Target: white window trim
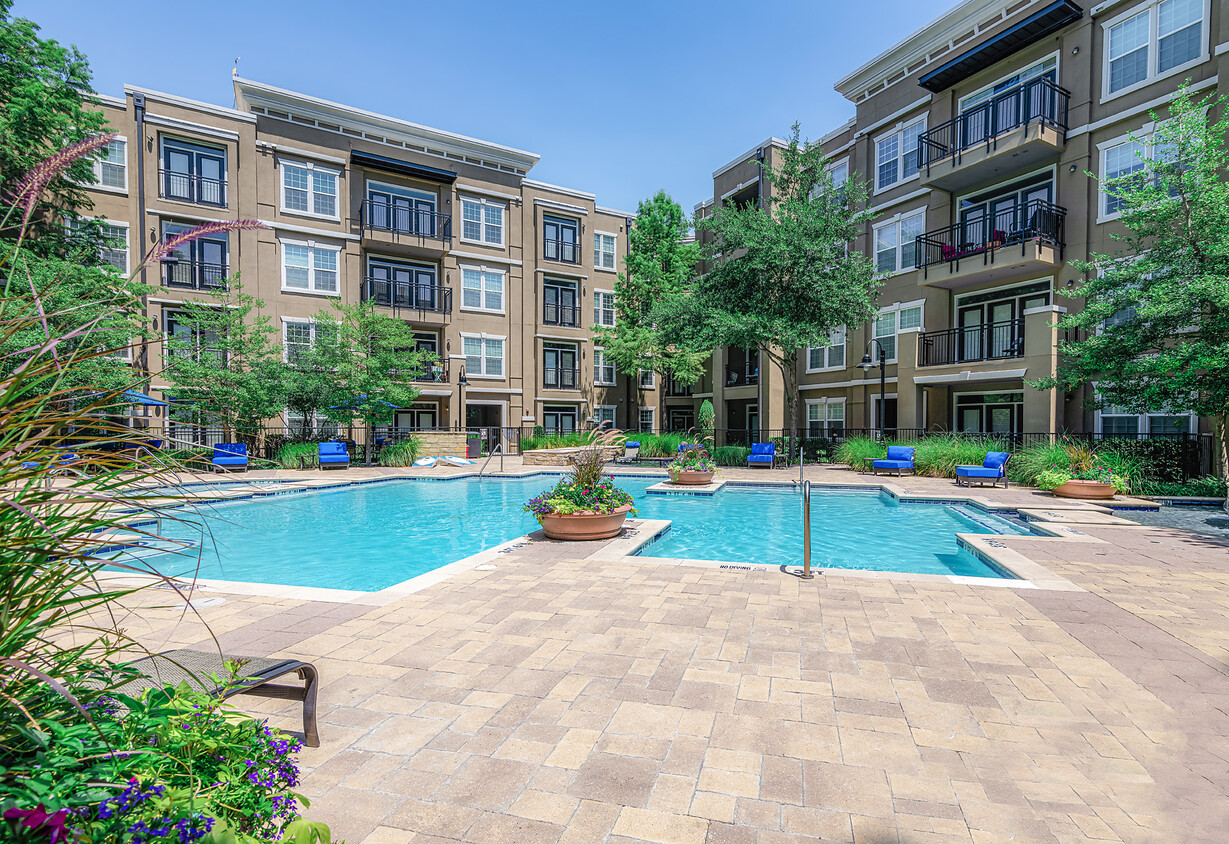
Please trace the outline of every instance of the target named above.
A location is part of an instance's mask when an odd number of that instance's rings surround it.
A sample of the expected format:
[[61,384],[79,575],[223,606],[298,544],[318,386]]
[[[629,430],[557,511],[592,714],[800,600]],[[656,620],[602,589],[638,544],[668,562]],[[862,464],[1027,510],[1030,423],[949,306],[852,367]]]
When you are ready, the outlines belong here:
[[286,327],[291,324],[311,326],[309,347],[314,348],[316,340],[315,319],[307,318],[291,317],[281,316],[282,328],[281,332],[282,350],[282,359],[284,363],[289,363],[287,340]]
[[[341,298],[344,281],[344,263],[343,259],[344,247],[321,243],[313,240],[303,241],[283,238],[279,238],[281,292],[333,298]],[[337,291],[322,291],[314,288],[315,266],[314,257],[309,254],[309,286],[305,288],[286,286],[286,266],[285,245],[300,246],[315,250],[331,251],[337,253]]]
[[124,184],[123,188],[103,185],[101,176],[102,162],[101,158],[94,157],[92,163],[95,183],[83,186],[88,189],[101,191],[114,194],[125,195],[129,193],[129,168],[128,158],[129,142],[126,136],[118,135],[113,138],[112,142],[118,141],[124,143]]
[[[129,222],[111,220],[105,217],[88,217],[77,215],[82,222],[89,221],[98,221],[106,225],[124,229],[125,234],[124,238],[125,242],[124,252],[125,256],[125,267],[121,272],[126,276],[130,274],[131,270],[131,228]],[[73,227],[69,225],[65,228],[71,233]]]
[[502,351],[501,358],[503,365],[504,375],[490,375],[485,373],[485,341],[483,345],[483,373],[471,373],[467,366],[466,373],[467,378],[501,381],[507,381],[508,362],[507,335],[495,335],[484,332],[460,332],[461,344],[461,353],[460,358],[464,361],[469,356],[464,353],[464,338],[473,338],[485,340],[498,340],[502,342]]
[[[458,263],[458,270],[460,274],[460,288],[461,292],[459,310],[468,312],[494,314],[502,315],[506,314],[508,295],[508,271],[506,267],[500,266],[490,266],[482,264],[464,264]],[[480,272],[484,275],[489,273],[503,276],[501,298],[501,307],[497,309],[491,309],[484,307],[465,306],[464,301],[465,286],[464,273],[466,269]],[[486,297],[485,279],[481,291],[484,304]]]
[[829,417],[827,409],[828,405],[842,405],[841,428],[847,427],[847,398],[843,396],[839,397],[825,397],[804,399],[803,431],[805,436],[810,436],[810,407],[815,406],[824,406],[822,413],[824,418],[820,420],[825,426],[825,432],[828,432],[828,424],[832,421]]
[[825,362],[827,359],[827,349],[832,346],[814,347],[807,347],[806,352],[806,366],[805,373],[807,374],[842,371],[848,368],[848,352],[849,340],[847,326],[842,325],[840,328],[845,337],[844,344],[846,348],[846,355],[845,364],[838,366],[826,366],[818,368],[810,368],[811,351],[814,349],[823,349],[825,353],[824,356]]
[[[615,296],[615,291],[607,289],[594,288],[593,293],[595,312],[597,308],[597,300],[598,294],[605,294],[610,295],[613,299]],[[594,324],[595,327],[603,327],[610,328],[614,327],[617,321],[617,313],[615,313],[614,320],[610,324],[600,323],[595,319]],[[611,311],[616,311],[612,305]]]
[[[1159,74],[1155,72],[1159,58],[1159,40],[1158,35],[1159,15],[1155,10],[1163,0],[1152,0],[1152,2],[1130,8],[1101,24],[1102,63],[1100,70],[1102,78],[1100,105],[1194,68],[1210,60],[1211,25],[1210,0],[1204,0],[1201,22],[1201,36],[1203,40],[1200,54],[1196,58]],[[1149,14],[1148,72],[1143,80],[1113,92],[1109,91],[1110,78],[1109,35],[1110,28],[1145,11]]]
[[343,198],[342,179],[342,171],[334,168],[321,166],[307,161],[278,157],[279,171],[286,165],[309,170],[309,181],[308,196],[310,205],[314,196],[314,185],[311,179],[311,171],[319,171],[334,175],[336,179],[335,207],[337,212],[333,215],[322,215],[309,210],[288,209],[286,203],[286,188],[284,180],[284,172],[278,173],[279,195],[279,209],[281,213],[294,216],[326,220],[339,221]]
[[612,273],[618,273],[618,233],[610,232],[595,229],[591,232],[595,237],[602,236],[610,237],[614,239],[614,247],[613,254],[615,267],[611,268],[600,266],[598,263],[598,249],[594,248],[594,263],[593,268],[597,271]]
[[650,433],[657,431],[656,411],[656,407],[641,407],[638,409],[637,420],[637,428],[642,430],[645,426],[643,420],[645,413],[648,413],[650,419],[648,427]]
[[[600,347],[595,347],[593,351],[593,358],[594,378],[593,382],[594,386],[605,386],[603,387],[617,386],[617,380],[618,376],[617,365],[612,361],[606,362],[604,356],[604,348]],[[604,364],[610,366],[614,371],[614,379],[610,381],[599,381],[598,376],[600,368],[598,364],[598,357],[600,353],[603,357],[602,358]]]
[[899,212],[890,218],[881,220],[873,226],[871,237],[871,249],[876,266],[876,273],[878,273],[877,264],[878,251],[877,247],[878,233],[881,229],[891,226],[897,226],[896,265],[898,269],[884,275],[889,278],[906,273],[915,272],[918,268],[915,254],[915,266],[901,269],[903,245],[900,238],[899,225],[904,218],[916,216],[920,213],[922,217],[922,231],[926,232],[926,217],[928,209],[928,204],[907,210]]
[[[897,302],[879,309],[874,317],[869,328],[869,339],[876,339],[874,332],[874,322],[879,316],[891,313],[894,318],[894,335],[897,339],[896,346],[896,356],[887,358],[885,364],[897,363],[899,359],[900,342],[899,338],[903,334],[924,332],[925,322],[925,298],[908,302]],[[902,330],[899,325],[899,311],[913,308],[921,308],[919,327]]]
[[[652,370],[639,370],[637,374],[637,385],[639,389],[650,390],[656,390],[656,372]],[[642,375],[644,372],[648,372],[650,376],[650,383],[646,386],[642,380]]]
[[1097,144],[1098,189],[1096,225],[1117,220],[1123,215],[1121,211],[1109,214],[1105,212],[1108,195],[1102,186],[1106,178],[1106,156],[1109,150],[1132,141],[1132,137],[1144,146],[1144,156],[1150,158],[1154,153],[1153,137],[1158,126],[1168,121],[1155,122],[1151,121],[1142,126],[1139,131],[1125,133]]
[[608,410],[612,411],[610,420],[612,428],[617,427],[617,417],[618,405],[613,405],[598,404],[593,406],[593,417],[598,420],[599,427],[604,421],[599,416],[599,412],[603,410]]
[[[918,172],[906,178],[899,178],[889,185],[881,185],[879,179],[878,146],[880,142],[895,134],[900,135],[906,129],[920,123],[924,134],[928,124],[928,112],[917,118],[903,120],[895,125],[892,129],[882,132],[872,138],[870,151],[871,163],[874,169],[874,195],[890,190],[920,179],[921,171],[920,166]],[[903,147],[898,146],[897,160],[903,163],[904,154]]]
[[490,242],[480,238],[478,239],[464,237],[464,229],[463,206],[461,210],[461,217],[459,221],[458,239],[462,242],[471,243],[489,248],[505,248],[508,241],[507,230],[509,216],[507,202],[500,202],[480,196],[458,195],[458,205],[469,202],[478,204],[483,207],[480,221],[480,233],[485,236],[487,228],[485,217],[485,206],[489,205],[498,207],[502,209],[501,240],[497,243]]
[[1154,416],[1177,417],[1187,417],[1188,421],[1187,433],[1197,433],[1197,415],[1193,412],[1189,411],[1182,413],[1149,412],[1143,413],[1106,414],[1099,407],[1094,413],[1094,430],[1096,434],[1103,435],[1103,415],[1114,417],[1132,417],[1138,420],[1137,437],[1146,438],[1150,436],[1148,429],[1148,417]]

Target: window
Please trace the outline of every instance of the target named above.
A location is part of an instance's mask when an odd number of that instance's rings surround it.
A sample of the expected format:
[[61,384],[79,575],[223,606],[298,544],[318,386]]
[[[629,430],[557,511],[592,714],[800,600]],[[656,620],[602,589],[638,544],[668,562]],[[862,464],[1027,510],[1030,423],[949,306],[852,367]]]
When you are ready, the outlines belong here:
[[462,335],[466,374],[470,376],[502,378],[504,374],[504,339],[486,337],[475,335]]
[[1205,35],[1206,0],[1164,0],[1142,11],[1137,11],[1110,21],[1103,26],[1106,42],[1105,92],[1107,96],[1131,90],[1203,58],[1205,54]]
[[579,344],[543,342],[543,387],[547,389],[574,390],[580,388],[578,367],[579,353]]
[[[1158,187],[1163,185],[1169,176],[1175,175],[1182,167],[1180,162],[1176,161],[1176,152],[1172,143],[1160,143],[1149,137],[1139,139],[1127,139],[1105,142],[1101,147],[1101,168],[1103,185],[1114,179],[1122,178],[1143,170],[1151,164],[1153,181]],[[1122,195],[1130,188],[1143,187],[1146,183],[1142,175],[1119,184],[1115,189],[1105,188],[1101,191],[1102,205],[1101,223],[1120,214],[1127,208],[1127,197]],[[1171,197],[1178,195],[1178,184],[1174,181],[1169,183],[1168,193]],[[1152,130],[1151,124],[1147,129]]]
[[599,348],[594,350],[594,385],[613,386],[617,383],[616,378],[617,375],[616,366],[614,362],[606,358],[603,350]]
[[[187,287],[204,290],[225,288],[228,268],[229,236],[226,232],[197,238],[179,245],[161,260],[163,283],[168,286]],[[163,241],[171,240],[191,229],[186,225],[163,222]]]
[[576,430],[579,417],[578,410],[574,405],[543,405],[543,426],[548,432],[557,433],[564,433],[571,432]]
[[[401,234],[412,234],[417,236],[434,238],[438,236],[437,231],[436,196],[432,193],[375,182],[367,182],[367,198],[364,204],[364,225],[369,228]],[[450,233],[445,229],[444,236],[451,237]]]
[[641,408],[639,411],[639,430],[646,433],[652,433],[655,429],[655,408]]
[[[128,275],[128,225],[120,223],[98,222],[99,232],[102,239],[99,249],[98,257],[102,264],[111,266],[124,275]],[[67,228],[71,233],[81,234],[87,227],[87,220],[77,216],[69,216],[67,220]]]
[[286,290],[339,295],[339,249],[317,245],[313,243],[294,243],[282,241],[283,271],[282,289]]
[[1193,414],[1172,414],[1161,411],[1141,413],[1137,413],[1118,407],[1106,406],[1098,411],[1099,429],[1104,436],[1171,436],[1188,434],[1193,431],[1195,418]]
[[639,372],[638,381],[640,389],[655,389],[655,373],[651,370],[642,369]]
[[612,428],[616,426],[616,415],[617,407],[612,405],[599,405],[594,408],[594,417],[599,428],[605,427]]
[[598,326],[613,327],[615,323],[615,297],[614,292],[594,290],[594,325]]
[[843,369],[845,365],[845,355],[846,333],[845,327],[841,326],[830,333],[828,346],[809,347],[807,370],[809,372],[827,369]]
[[282,211],[337,219],[338,171],[315,167],[312,163],[299,164],[282,161]]
[[918,139],[925,129],[927,121],[923,118],[896,130],[891,134],[876,140],[876,192],[917,176],[918,172]]
[[504,271],[482,267],[462,267],[462,308],[468,310],[488,311],[502,313],[504,309],[503,299],[504,287]]
[[182,141],[164,139],[162,145],[162,167],[161,194],[163,198],[222,207],[226,206],[226,150],[217,148],[202,146]]
[[543,218],[543,255],[545,259],[574,264],[580,263],[579,236],[579,224],[574,220],[569,220],[548,215]]
[[[880,312],[874,319],[872,336],[880,343],[888,362],[897,360],[897,335],[904,332],[920,330],[923,321],[921,305],[897,306]],[[877,362],[877,349],[872,355]]]
[[890,274],[916,268],[916,238],[924,233],[925,221],[925,208],[904,216],[900,216],[875,227],[876,267],[879,273]]
[[807,402],[807,436],[812,437],[839,436],[844,432],[845,404],[845,399],[823,399]]
[[616,251],[617,235],[595,231],[594,236],[594,266],[598,269],[608,269],[612,270],[616,268]]
[[205,363],[212,362],[224,367],[225,354],[221,348],[219,335],[213,332],[204,330],[198,325],[190,321],[186,313],[170,311],[164,313],[164,328],[166,340],[164,353],[165,363],[173,366],[176,361],[193,360]]
[[462,240],[472,241],[490,245],[502,246],[504,242],[503,236],[504,226],[504,205],[486,199],[464,197],[460,199],[462,214]]
[[126,140],[117,138],[111,141],[99,151],[99,155],[93,163],[96,186],[123,191],[127,191],[127,177]]
[[833,188],[837,191],[844,186],[848,180],[849,170],[849,166],[846,160],[832,167],[827,171],[831,179]]
[[545,278],[543,284],[543,323],[550,325],[570,326],[574,327],[579,325],[580,311],[578,304],[577,282],[568,280]]
[[284,357],[287,362],[293,363],[303,354],[311,350],[314,344],[314,324],[307,322],[295,322],[285,321],[283,325],[284,338],[283,336]]
[[293,435],[304,435],[326,438],[336,437],[339,433],[339,424],[318,413],[306,420],[302,413],[286,409],[284,413],[284,419],[289,433]]

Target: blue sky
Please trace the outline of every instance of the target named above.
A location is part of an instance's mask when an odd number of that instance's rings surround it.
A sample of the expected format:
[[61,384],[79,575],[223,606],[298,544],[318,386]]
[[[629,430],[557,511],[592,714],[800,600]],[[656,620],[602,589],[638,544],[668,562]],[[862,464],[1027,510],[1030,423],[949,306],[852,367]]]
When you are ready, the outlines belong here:
[[441,0],[433,2],[232,2],[187,3],[63,0],[17,0],[12,13],[40,23],[44,36],[77,45],[89,57],[98,91],[119,96],[126,82],[218,104],[232,105],[231,69],[239,56],[239,75],[423,124],[532,151],[542,157],[531,178],[597,193],[600,205],[633,212],[639,200],[664,187],[687,210],[711,194],[711,172],[770,135],[783,136],[796,120],[806,136],[817,138],[852,117],[854,107],[832,89],[836,80],[953,6],[956,0],[887,0],[742,3],[723,0],[523,3]]

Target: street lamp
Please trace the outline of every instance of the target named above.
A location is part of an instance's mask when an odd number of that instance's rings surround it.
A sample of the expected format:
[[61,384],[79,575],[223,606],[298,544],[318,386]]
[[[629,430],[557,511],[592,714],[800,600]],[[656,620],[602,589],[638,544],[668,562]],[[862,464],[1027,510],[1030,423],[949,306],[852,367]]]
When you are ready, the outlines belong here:
[[873,338],[867,343],[867,350],[862,360],[857,367],[868,373],[876,365],[870,354],[871,345],[875,344],[879,350],[878,364],[881,382],[881,402],[879,408],[879,427],[882,440],[884,436],[884,427],[883,423],[886,410],[886,352],[879,339]]
[[464,391],[468,384],[466,377],[465,365],[463,363],[459,369],[459,378],[458,382],[459,392],[459,412],[460,426],[463,430],[466,426]]

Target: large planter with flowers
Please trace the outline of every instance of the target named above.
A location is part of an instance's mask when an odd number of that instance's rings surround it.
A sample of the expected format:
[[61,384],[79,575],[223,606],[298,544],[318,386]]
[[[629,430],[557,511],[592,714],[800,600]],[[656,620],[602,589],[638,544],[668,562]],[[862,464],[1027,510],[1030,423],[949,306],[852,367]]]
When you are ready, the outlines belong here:
[[1050,490],[1055,496],[1074,499],[1093,500],[1108,500],[1114,498],[1116,491],[1112,483],[1080,479],[1071,479],[1057,486]]
[[1059,497],[1084,500],[1110,500],[1118,493],[1128,492],[1129,482],[1127,478],[1116,475],[1100,463],[1096,455],[1089,450],[1075,447],[1068,447],[1070,466],[1066,469],[1047,470],[1040,473],[1037,480],[1037,486]]
[[716,473],[716,465],[702,445],[694,445],[681,450],[667,466],[671,483],[679,485],[706,485],[711,483]]
[[633,509],[629,504],[618,507],[609,513],[590,511],[579,511],[572,513],[562,513],[554,512],[541,514],[538,519],[547,538],[568,541],[581,541],[607,539],[618,535],[628,514]]
[[601,474],[606,460],[603,442],[595,442],[579,449],[572,460],[572,471],[552,488],[526,502],[523,509],[534,514],[548,538],[567,541],[581,541],[607,539],[618,535],[628,515],[636,513],[631,495],[615,486],[612,478]]

